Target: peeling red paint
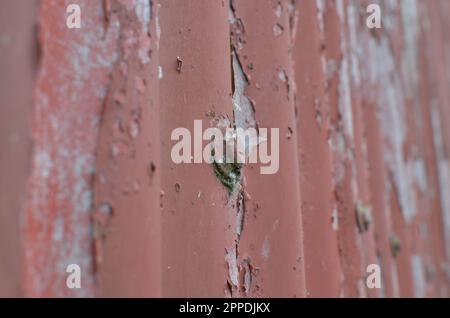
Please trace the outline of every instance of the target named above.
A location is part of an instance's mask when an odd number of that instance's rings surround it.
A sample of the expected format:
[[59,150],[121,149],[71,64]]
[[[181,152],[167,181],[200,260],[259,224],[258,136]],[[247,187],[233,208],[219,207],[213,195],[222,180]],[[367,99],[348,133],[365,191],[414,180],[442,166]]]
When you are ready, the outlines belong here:
[[[22,263],[20,258],[21,250],[21,236],[19,212],[23,207],[27,179],[30,169],[30,157],[32,145],[30,136],[31,132],[30,123],[32,111],[31,101],[38,54],[35,37],[35,26],[36,6],[25,0],[17,1],[4,1],[0,3],[0,137],[0,277],[0,297],[18,297],[23,293],[21,277]],[[16,22],[20,20],[24,20],[20,25]]]
[[[450,113],[450,39],[448,34],[450,7],[448,1],[375,1],[382,9],[382,29],[372,31],[366,25],[368,1],[334,0],[183,0],[77,0],[73,1],[43,0],[27,6],[24,1],[6,1],[0,5],[0,65],[1,77],[0,158],[0,296],[55,297],[93,296],[144,297],[449,297],[450,269],[450,132],[447,123]],[[183,127],[193,131],[194,120],[202,120],[203,127],[279,128],[280,163],[278,172],[269,176],[260,173],[261,164],[244,164],[230,186],[217,174],[218,164],[175,164],[171,158],[173,129]],[[82,29],[66,28],[66,7],[70,3],[81,5]],[[66,288],[67,264],[81,265],[82,289]],[[366,285],[369,264],[381,265],[382,289],[371,289]],[[18,23],[23,13],[27,23]]]
[[[159,59],[157,47],[159,43],[157,31],[159,15],[159,8],[148,1],[136,1],[134,5],[123,1],[111,1],[108,15],[109,27],[118,26],[118,57],[113,69],[108,93],[103,107],[100,134],[96,151],[97,159],[96,164],[94,216],[95,261],[99,292],[101,296],[152,297],[161,296],[161,236],[159,204],[161,167],[159,155],[160,151],[159,124],[159,84],[158,73]],[[102,222],[105,204],[107,206],[108,222]]]
[[[94,294],[93,258],[92,253],[92,235],[90,215],[93,197],[92,180],[95,169],[95,151],[98,134],[98,126],[111,70],[116,57],[112,54],[116,49],[117,28],[114,26],[105,33],[102,22],[104,18],[101,2],[93,1],[78,1],[84,13],[84,31],[72,31],[66,27],[63,13],[69,2],[53,1],[42,1],[39,10],[39,43],[41,50],[41,56],[34,94],[33,141],[32,171],[29,178],[28,195],[24,219],[24,275],[25,293],[30,296],[89,296]],[[66,287],[66,266],[72,263],[79,264],[84,274],[82,282],[84,289],[72,291]]]
[[[297,134],[293,133],[288,139],[284,135],[291,129],[295,129],[295,119],[292,62],[289,51],[291,44],[289,33],[273,34],[273,25],[287,30],[289,23],[289,18],[286,2],[269,1],[259,4],[256,11],[253,3],[245,1],[233,1],[234,20],[240,21],[231,24],[232,43],[249,80],[249,84],[246,94],[254,103],[254,117],[259,127],[278,127],[280,132],[280,170],[274,175],[260,175],[258,164],[244,167],[245,189],[250,195],[251,199],[244,198],[245,213],[243,230],[237,245],[240,268],[245,271],[247,258],[251,259],[254,268],[258,269],[257,275],[252,278],[252,289],[242,294],[246,296],[260,296],[301,297],[305,295],[302,219],[300,205],[299,169],[296,150]],[[280,187],[285,187],[283,192],[275,191]],[[261,28],[260,21],[265,21],[265,27]]]

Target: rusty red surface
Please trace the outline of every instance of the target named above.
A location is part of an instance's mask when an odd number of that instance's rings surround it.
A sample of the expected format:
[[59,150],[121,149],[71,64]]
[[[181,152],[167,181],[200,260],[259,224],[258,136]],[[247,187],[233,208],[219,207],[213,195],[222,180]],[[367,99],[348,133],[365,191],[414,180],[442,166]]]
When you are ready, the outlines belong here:
[[[450,3],[445,0],[426,1],[278,0],[66,0],[10,1],[0,3],[0,254],[0,296],[51,297],[450,297],[450,133],[447,122],[450,118]],[[274,174],[262,174],[263,162],[239,165],[200,162],[207,142],[196,138],[194,121],[202,120],[202,128],[269,128],[267,144],[274,155],[273,137],[279,144],[279,165]],[[192,163],[175,163],[172,157],[175,129],[185,127],[192,133]],[[381,7],[381,29],[367,27],[367,6],[374,3]],[[68,4],[81,6],[81,29],[66,26]],[[81,288],[67,288],[68,264],[81,266]],[[366,281],[371,263],[381,267],[381,288],[369,288]]]

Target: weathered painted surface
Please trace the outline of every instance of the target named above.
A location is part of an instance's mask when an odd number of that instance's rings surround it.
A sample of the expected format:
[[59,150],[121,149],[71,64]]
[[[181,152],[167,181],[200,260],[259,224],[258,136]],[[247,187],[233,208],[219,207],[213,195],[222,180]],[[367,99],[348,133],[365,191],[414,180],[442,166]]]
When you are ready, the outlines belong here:
[[[95,170],[95,152],[104,101],[108,91],[109,77],[117,57],[117,48],[118,26],[114,24],[105,30],[103,4],[99,1],[79,1],[83,15],[83,29],[73,30],[66,27],[65,11],[69,1],[41,1],[39,11],[39,36],[40,58],[34,91],[32,168],[28,182],[28,196],[23,217],[24,288],[27,296],[70,296],[74,295],[87,296],[93,295],[94,288],[91,214],[94,195],[92,185]],[[78,264],[82,271],[82,289],[72,291],[66,287],[66,266],[72,263]]]
[[[305,293],[302,217],[300,203],[300,179],[296,147],[297,139],[295,115],[294,85],[292,67],[293,62],[290,51],[292,35],[288,32],[290,16],[286,4],[275,1],[265,1],[256,7],[253,2],[244,1],[233,1],[230,8],[231,40],[231,49],[239,63],[233,63],[234,81],[236,87],[236,74],[240,71],[235,68],[240,67],[246,78],[248,86],[244,93],[252,103],[254,122],[260,128],[279,127],[280,167],[277,173],[265,175],[260,173],[259,164],[248,164],[243,170],[245,182],[239,195],[242,201],[236,215],[242,214],[242,225],[236,245],[238,253],[238,262],[244,287],[242,296],[262,296],[303,297]],[[235,118],[240,113],[235,110]],[[260,21],[266,21],[262,27]],[[270,133],[266,139],[271,140]]]
[[174,164],[171,158],[171,150],[176,141],[171,141],[171,134],[174,128],[186,127],[194,134],[194,120],[202,120],[204,128],[215,125],[224,118],[232,121],[231,76],[229,41],[228,8],[225,1],[180,1],[173,0],[160,2],[160,26],[161,30],[160,53],[160,60],[163,76],[160,82],[161,138],[161,150],[162,178],[161,187],[163,296],[224,296],[237,280],[234,243],[236,223],[235,212],[229,207],[234,203],[229,200],[226,189],[215,176],[213,165],[204,163]]
[[[0,5],[0,104],[0,296],[63,297],[83,296],[350,297],[450,297],[450,131],[446,122],[450,119],[450,3],[445,0],[426,1],[312,0],[43,0],[34,2],[4,1]],[[186,126],[194,134],[194,120],[202,120],[203,127],[279,128],[279,171],[271,176],[259,173],[261,164],[227,165],[219,163],[175,164],[171,158],[173,129]],[[366,25],[367,6],[374,2],[381,6],[383,28],[371,31]],[[67,289],[66,265],[74,263],[82,267],[82,289]],[[66,28],[66,6],[70,3],[81,5],[82,29]],[[371,289],[366,287],[367,265],[381,265],[382,289]],[[207,145],[192,139],[193,148]]]
[[108,29],[119,28],[118,44],[118,57],[111,75],[111,79],[101,115],[100,132],[96,150],[96,174],[94,182],[94,205],[93,210],[95,274],[98,279],[99,294],[103,296],[117,296],[154,297],[161,296],[161,222],[159,204],[161,168],[160,160],[159,113],[159,82],[158,73],[159,59],[158,55],[159,33],[159,8],[148,1],[137,1],[133,4],[122,1],[110,1],[106,13]]
[[[20,1],[4,1],[0,3],[0,150],[0,211],[0,297],[12,296],[16,297],[22,295],[21,266],[20,224],[19,213],[24,203],[27,177],[30,171],[31,139],[31,129],[30,124],[32,108],[33,80],[36,72],[37,52],[35,33],[36,29],[36,4],[30,4],[27,0]],[[17,26],[19,20],[24,22]]]

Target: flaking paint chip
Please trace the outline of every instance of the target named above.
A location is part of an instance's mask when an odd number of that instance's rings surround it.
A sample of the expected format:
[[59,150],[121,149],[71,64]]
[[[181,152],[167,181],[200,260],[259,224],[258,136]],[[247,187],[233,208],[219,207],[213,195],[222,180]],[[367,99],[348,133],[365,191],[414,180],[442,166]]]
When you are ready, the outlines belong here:
[[178,73],[181,73],[182,69],[183,61],[178,55],[177,58],[176,69]]
[[356,219],[358,228],[360,233],[364,233],[368,231],[369,227],[372,222],[371,213],[371,208],[361,202],[359,202],[356,206]]
[[283,26],[278,23],[273,26],[273,33],[275,37],[281,36],[284,30]]
[[401,249],[401,243],[400,238],[396,235],[394,234],[390,236],[390,243],[391,253],[394,258],[397,256]]

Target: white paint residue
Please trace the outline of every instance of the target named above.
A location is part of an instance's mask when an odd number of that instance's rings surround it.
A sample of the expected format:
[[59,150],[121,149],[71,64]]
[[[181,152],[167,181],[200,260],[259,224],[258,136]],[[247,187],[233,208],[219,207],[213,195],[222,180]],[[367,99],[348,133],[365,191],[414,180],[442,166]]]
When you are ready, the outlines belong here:
[[426,165],[423,159],[417,159],[414,163],[414,174],[416,183],[419,187],[422,192],[426,194],[428,187]]
[[359,86],[361,82],[360,75],[360,70],[359,72],[360,67],[358,58],[361,54],[361,47],[358,43],[357,34],[357,21],[358,15],[357,8],[353,2],[351,2],[348,8],[348,19],[349,35],[350,63],[351,72],[353,84],[356,86]]
[[419,255],[415,255],[413,256],[412,257],[412,269],[413,279],[415,291],[415,297],[417,298],[421,298],[425,297],[425,285],[424,272],[421,258]]
[[433,133],[433,141],[438,163],[438,176],[440,196],[441,211],[443,224],[447,257],[450,258],[450,195],[448,194],[450,187],[450,161],[446,158],[442,132],[441,118],[437,103],[432,100],[431,114],[431,118]]
[[59,217],[55,222],[53,226],[53,233],[52,238],[54,242],[60,242],[63,240],[64,234],[64,221],[63,217]]
[[319,25],[319,30],[321,34],[322,36],[324,32],[324,20],[325,4],[324,0],[316,0],[317,14]]
[[143,26],[145,29],[145,31],[148,31],[148,27],[151,17],[151,2],[148,0],[136,0],[135,9],[136,16],[137,16],[140,22]]
[[231,248],[233,249],[227,250],[227,251],[225,259],[227,264],[228,264],[228,273],[230,281],[234,286],[239,286],[239,273],[237,263],[237,257],[235,248]]
[[343,119],[344,127],[346,135],[353,140],[354,131],[353,130],[353,116],[351,100],[351,90],[350,83],[348,67],[349,68],[347,57],[343,57],[341,64],[341,68],[339,74],[339,99],[338,104],[339,110]]
[[400,1],[402,16],[403,27],[405,42],[405,47],[403,52],[402,65],[403,80],[405,84],[405,88],[406,96],[412,97],[416,94],[419,75],[417,71],[418,47],[417,43],[419,34],[419,21],[416,0],[403,0]]
[[[89,214],[92,203],[92,188],[90,184],[94,170],[94,154],[97,140],[98,124],[94,119],[99,116],[110,74],[117,58],[117,46],[119,35],[119,26],[116,15],[111,16],[112,20],[105,34],[104,25],[97,22],[105,16],[100,2],[82,1],[82,7],[91,12],[83,17],[83,23],[86,27],[84,33],[60,32],[46,24],[41,25],[41,36],[42,56],[36,82],[34,112],[33,116],[40,128],[33,131],[33,169],[30,175],[26,210],[34,221],[43,229],[34,235],[30,247],[25,255],[25,262],[33,262],[36,268],[30,268],[27,277],[30,287],[38,294],[49,290],[62,296],[68,295],[68,291],[55,283],[55,279],[65,279],[65,267],[71,263],[77,263],[85,274],[83,280],[84,288],[77,291],[76,296],[92,296],[94,283],[91,271],[93,263],[92,254],[92,237]],[[63,51],[62,59],[54,59],[55,49]],[[49,249],[48,244],[50,239],[53,243]],[[48,10],[58,10],[56,7]]]
[[[339,111],[343,119],[344,129],[346,135],[353,141],[353,116],[351,96],[351,87],[349,71],[350,66],[348,58],[346,53],[348,49],[351,53],[352,49],[347,47],[347,43],[346,34],[342,31],[340,36],[341,40],[341,50],[343,53],[343,57],[341,61],[339,73],[339,99],[338,103]],[[337,1],[337,9],[340,20],[341,25],[345,25],[346,21],[344,4],[340,1]]]
[[231,2],[228,8],[228,20],[230,25],[234,24],[236,22],[236,18],[235,18],[233,10],[231,6]]
[[335,232],[336,231],[339,229],[339,225],[338,221],[339,221],[338,217],[338,213],[337,208],[335,208],[333,209],[332,218],[332,228]]
[[136,0],[135,8],[135,12],[138,19],[141,24],[142,28],[140,36],[140,40],[138,54],[140,60],[142,64],[146,64],[150,62],[150,39],[148,35],[149,31],[149,25],[151,17],[151,5],[149,0]]
[[396,69],[393,55],[390,48],[389,42],[386,38],[382,38],[379,42],[372,40],[371,48],[373,56],[371,67],[371,76],[374,83],[378,83],[380,92],[383,92],[379,96],[379,118],[381,125],[382,132],[386,142],[386,149],[384,152],[384,159],[393,177],[395,186],[398,194],[402,213],[408,223],[412,221],[416,213],[416,200],[413,188],[415,176],[413,169],[408,169],[409,164],[404,157],[404,144],[406,140],[407,129],[404,118],[406,118],[405,101],[400,77]]
[[341,21],[345,21],[345,16],[344,1],[342,0],[336,0],[336,9],[338,14]]
[[34,166],[36,173],[40,175],[43,178],[48,178],[50,175],[53,164],[53,163],[49,154],[47,151],[42,150],[36,153],[34,159]]
[[235,123],[237,128],[241,128],[246,129],[252,127],[256,127],[255,115],[252,104],[248,98],[245,94],[248,83],[247,79],[241,66],[237,56],[233,50],[232,55],[232,62],[234,77],[234,93],[232,97]]
[[261,255],[265,261],[267,261],[270,255],[270,245],[268,237],[265,237],[261,250]]
[[159,9],[161,5],[159,4],[158,4],[156,12],[155,22],[156,34],[156,48],[159,49],[159,44],[161,35],[161,31],[159,15]]

